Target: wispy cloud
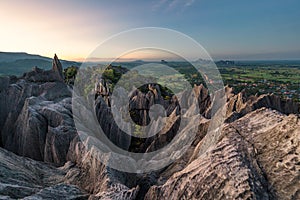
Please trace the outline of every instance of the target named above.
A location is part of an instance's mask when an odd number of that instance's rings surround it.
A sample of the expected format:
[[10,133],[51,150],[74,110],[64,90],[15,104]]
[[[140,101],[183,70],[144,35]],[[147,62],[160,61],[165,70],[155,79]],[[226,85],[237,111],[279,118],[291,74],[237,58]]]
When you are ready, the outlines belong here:
[[180,9],[181,10],[186,7],[188,7],[192,5],[195,1],[196,0],[157,0],[159,1],[155,1],[152,8],[153,11],[163,10],[167,11],[176,10]]
[[170,0],[160,0],[156,1],[153,3],[152,10],[155,11],[161,8],[162,7],[166,6],[164,5]]
[[175,8],[181,4],[179,3],[183,1],[180,0],[173,0],[169,2],[168,7],[169,10],[175,9]]
[[195,1],[196,0],[187,0],[184,6],[187,7],[192,5]]

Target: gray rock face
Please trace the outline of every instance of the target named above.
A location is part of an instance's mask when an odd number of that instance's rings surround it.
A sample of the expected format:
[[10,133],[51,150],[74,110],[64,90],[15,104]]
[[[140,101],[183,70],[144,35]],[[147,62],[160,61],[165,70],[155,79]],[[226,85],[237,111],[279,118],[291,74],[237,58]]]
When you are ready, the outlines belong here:
[[105,134],[109,139],[111,141],[116,145],[124,149],[124,150],[128,150],[130,145],[131,137],[120,129],[118,127],[115,121],[114,120],[111,110],[108,106],[104,99],[102,97],[98,97],[95,103],[95,110],[97,117],[97,119],[102,129]]
[[[280,97],[273,94],[266,94],[259,96],[253,96],[247,97],[247,94],[243,91],[235,95],[232,88],[226,87],[225,86],[225,90],[227,98],[227,107],[226,122],[231,122],[235,120],[240,118],[250,112],[263,107],[270,108],[278,111],[284,114],[296,114],[300,112],[299,104],[295,102],[291,99],[281,99]],[[198,86],[194,86],[194,92],[197,97],[199,105],[199,110],[200,114],[201,114],[207,118],[210,118],[211,100],[212,102],[213,96],[209,95],[209,91],[202,85]]]
[[104,100],[106,103],[106,104],[110,106],[111,103],[109,98],[111,94],[109,88],[108,84],[104,79],[100,79],[99,81],[95,83],[95,98],[96,100],[98,96],[101,96]]
[[199,109],[199,113],[208,118],[209,116],[209,112],[211,104],[211,99],[208,91],[202,84],[198,86],[195,85],[194,87],[194,91],[196,96],[198,100]]
[[[54,71],[44,71],[34,67],[32,72],[27,73],[22,77],[18,79],[6,78],[1,78],[0,104],[1,108],[0,128],[1,132],[1,146],[19,155],[61,166],[65,164],[65,166],[59,169],[51,167],[55,172],[49,172],[49,177],[53,177],[53,184],[48,185],[43,183],[44,174],[47,175],[48,165],[30,160],[29,163],[33,162],[28,171],[17,174],[14,179],[15,183],[10,179],[4,179],[0,180],[0,184],[4,183],[0,193],[1,197],[14,198],[28,198],[81,199],[85,199],[89,197],[91,199],[106,198],[134,199],[137,193],[135,187],[131,189],[121,182],[127,182],[122,174],[106,167],[99,160],[94,157],[94,153],[86,150],[81,140],[78,139],[73,119],[71,107],[71,90],[56,76]],[[21,157],[16,156],[11,153],[8,154],[5,153],[1,155],[1,172],[7,172],[3,169],[8,169],[7,175],[0,176],[9,178],[9,174],[13,175],[15,168],[11,168],[6,159],[11,158],[17,160],[14,164],[19,171],[18,166],[28,162]],[[27,178],[23,181],[22,177],[32,177],[37,182],[41,185],[32,186],[32,181]],[[35,170],[34,165],[38,165],[43,169],[45,166],[45,171],[40,172],[39,166]],[[25,189],[18,186],[24,182],[26,185]],[[103,102],[102,110],[104,110],[107,105]],[[100,119],[109,120],[109,118],[101,117]],[[5,186],[10,183],[14,186]],[[83,190],[90,194],[82,193]],[[73,164],[66,161],[73,161]],[[112,133],[115,131],[108,130]]]
[[300,167],[299,163],[300,157],[300,123],[299,116],[293,115],[286,116],[276,111],[269,109],[260,109],[250,113],[241,119],[231,124],[231,125],[244,139],[248,144],[254,148],[254,154],[257,161],[264,173],[269,185],[269,191],[278,199],[300,199]]
[[73,166],[65,167],[69,165],[67,164],[63,167],[68,169],[68,171],[66,178],[70,183],[77,185],[87,191],[91,194],[90,199],[123,199],[128,200],[135,199],[139,189],[139,186],[133,187],[130,188],[130,185],[134,185],[135,180],[134,177],[129,174],[117,171],[106,166],[101,162],[99,152],[94,149],[87,149],[79,139],[77,138],[72,141],[68,155],[68,159],[73,163],[77,163],[75,167]]
[[74,185],[65,183],[64,180],[67,173],[64,169],[58,169],[54,167],[41,162],[36,161],[26,158],[18,156],[1,148],[0,149],[0,198],[3,199],[70,199],[88,199],[88,194],[78,187]]
[[168,116],[172,113],[175,108],[179,109],[178,102],[176,98],[174,97],[170,100],[172,101],[166,100],[162,97],[161,92],[158,85],[153,84],[149,84],[148,87],[149,91],[146,93],[142,93],[141,91],[137,90],[133,91],[130,97],[129,104],[129,110],[131,114],[131,118],[138,124],[144,126],[149,124],[150,120],[149,116],[149,112],[152,106],[156,104],[158,104],[162,106],[166,111],[166,115]]
[[[66,161],[66,156],[69,144],[76,134],[76,132],[72,118],[71,105],[71,90],[63,83],[61,78],[57,76],[58,72],[53,70],[45,71],[36,67],[31,72],[25,73],[21,78],[7,77],[0,78],[1,82],[0,99],[1,110],[0,115],[0,142],[1,146],[20,155],[43,161],[63,165]],[[57,57],[53,61],[58,69],[62,68]]]
[[[140,186],[131,187],[125,186],[137,184],[135,175],[115,171],[104,166],[90,150],[86,150],[82,143],[74,139],[71,144],[67,159],[73,162],[67,162],[64,167],[58,169],[42,163],[20,157],[0,149],[2,175],[0,181],[2,185],[0,195],[13,198],[53,197],[64,198],[66,194],[71,198],[87,198],[86,194],[83,190],[89,192],[89,199],[135,199],[139,197],[147,199],[244,199],[252,198],[259,199],[299,199],[299,193],[299,138],[300,126],[299,117],[293,115],[287,116],[271,110],[263,108],[248,114],[232,123],[225,126],[221,137],[218,143],[210,148],[208,152],[192,159],[193,155],[197,155],[197,148],[192,148],[190,152],[169,167],[152,175],[147,175],[139,184],[145,183],[148,177],[157,178],[152,183],[149,190],[145,192],[144,196],[138,196]],[[200,134],[193,145],[201,145]],[[202,128],[206,129],[207,122],[202,120]],[[12,168],[13,164],[17,168]],[[22,166],[27,166],[23,170]],[[45,185],[41,184],[44,180]]]
[[63,69],[61,64],[56,54],[55,53],[54,58],[52,64],[52,70],[58,75],[58,79],[62,80],[62,81],[64,80]]
[[[261,173],[250,160],[242,149],[244,144],[240,138],[229,138],[223,140],[215,147],[215,151],[211,151],[206,155],[197,159],[194,161],[181,171],[174,174],[166,183],[161,186],[155,186],[151,187],[147,194],[145,199],[225,199],[245,199],[249,198],[262,199],[269,199],[268,193],[264,185],[265,181]],[[234,141],[238,143],[238,145],[234,145]]]
[[[39,74],[34,73],[31,75],[26,74],[25,79],[20,79],[14,83],[9,85],[3,93],[2,91],[0,96],[1,110],[1,121],[0,125],[1,135],[1,145],[5,148],[20,155],[43,161],[63,165],[66,161],[66,156],[69,144],[76,134],[76,132],[72,118],[71,105],[71,93],[67,86],[61,82],[31,82],[31,78],[39,76]],[[44,74],[43,71],[39,73]]]
[[58,72],[53,70],[43,70],[36,67],[34,67],[31,71],[23,74],[22,78],[30,82],[40,83],[53,82],[63,82],[63,80],[60,76]]
[[168,118],[165,126],[162,130],[157,133],[156,137],[148,138],[147,139],[145,143],[146,152],[152,152],[161,148],[169,143],[175,136],[179,130],[178,130],[180,123],[180,118],[177,114],[176,116],[176,110],[174,110],[174,111]]
[[[212,121],[210,117],[212,98],[203,86],[196,86],[193,91],[198,101],[199,109],[192,107],[181,114],[179,103],[189,105],[193,98],[174,97],[169,101],[163,100],[157,87],[152,86],[148,94],[137,92],[133,93],[130,99],[130,108],[138,110],[146,110],[156,103],[160,103],[166,108],[169,119],[166,127],[155,136],[144,141],[143,151],[150,152],[160,148],[169,142],[179,130],[182,138],[190,132],[192,127],[198,127],[196,136],[188,150],[183,156],[163,169],[147,174],[133,174],[121,172],[110,168],[100,161],[101,155],[93,148],[88,148],[85,144],[89,141],[94,142],[92,136],[81,140],[74,124],[71,106],[71,90],[56,76],[57,71],[44,71],[34,67],[32,72],[26,73],[22,78],[0,78],[0,146],[8,150],[0,149],[0,198],[15,198],[39,199],[43,198],[66,199],[227,199],[300,199],[300,168],[299,164],[300,156],[300,125],[299,116],[289,113],[299,113],[299,106],[288,100],[283,100],[273,95],[263,95],[259,97],[248,97],[243,92],[236,95],[227,87],[227,121],[221,129],[221,134],[216,143],[210,146],[206,153],[199,153]],[[95,106],[97,119],[109,139],[124,149],[129,149],[132,138],[118,129],[111,113],[111,109],[102,98],[98,96]],[[143,124],[145,122],[144,113],[137,113]],[[202,114],[190,121],[188,115]],[[179,122],[184,124],[183,129],[177,130]],[[87,133],[92,127],[85,127]],[[87,111],[80,114],[88,116]],[[111,157],[107,156],[108,162]]]
[[[158,142],[160,145],[165,144],[173,138],[176,133],[176,128],[178,128],[178,122],[176,126],[176,124],[180,108],[179,108],[177,99],[173,99],[170,101],[164,100],[157,85],[149,85],[150,91],[143,93],[138,90],[133,91],[129,97],[128,108],[130,115],[131,119],[137,124],[143,126],[148,125],[150,121],[151,109],[152,105],[158,104],[162,106],[162,108],[166,109],[166,115],[168,116],[174,113],[175,121],[169,121],[170,126],[168,129],[172,130],[170,131],[167,130],[160,134],[164,139],[160,136],[158,141],[157,139],[156,145],[152,145],[152,147],[148,148],[153,141],[155,137],[150,137],[142,146],[136,151],[143,152],[150,149],[154,150],[154,146],[158,147]],[[129,150],[132,146],[132,137],[120,129],[113,118],[112,109],[105,99],[106,98],[101,95],[96,98],[95,104],[95,110],[97,119],[102,129],[105,134],[112,142],[120,147],[125,150]],[[154,129],[158,127],[158,123],[153,122],[149,128],[149,132],[156,132]],[[123,95],[122,90],[120,90],[118,95]],[[130,130],[134,130],[132,126]],[[155,119],[156,121],[159,119]],[[168,134],[164,133],[168,132]]]
[[[269,110],[264,108],[253,112],[247,115],[231,124],[227,124],[223,130],[222,137],[218,143],[210,148],[208,152],[193,160],[183,169],[173,174],[166,182],[161,185],[152,186],[146,194],[145,199],[250,199],[300,199],[299,158],[299,138],[300,128],[299,117],[294,115],[288,116],[283,115],[275,111]],[[197,147],[194,153],[197,154]]]
[[300,112],[300,108],[298,104],[290,99],[282,99],[278,96],[271,94],[266,94],[259,96],[254,96],[247,98],[245,92],[242,92],[236,95],[232,94],[232,89],[227,88],[227,99],[228,97],[227,106],[227,117],[226,122],[231,122],[237,119],[238,119],[248,113],[257,109],[264,107],[270,108],[278,111],[284,114],[296,114]]

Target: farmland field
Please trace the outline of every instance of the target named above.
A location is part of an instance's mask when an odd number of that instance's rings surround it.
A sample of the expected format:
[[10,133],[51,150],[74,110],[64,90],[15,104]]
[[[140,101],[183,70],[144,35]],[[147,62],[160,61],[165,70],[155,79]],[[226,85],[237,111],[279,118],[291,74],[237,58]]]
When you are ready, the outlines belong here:
[[[220,64],[220,62],[216,63],[224,84],[234,88],[235,93],[245,89],[249,96],[250,95],[269,93],[273,93],[284,98],[291,98],[296,101],[300,101],[300,65],[299,61],[286,61],[254,62],[238,62],[234,63],[233,61],[229,64]],[[199,73],[190,63],[184,62],[168,62],[167,65],[173,68],[184,76],[180,76],[177,74],[172,75],[170,74],[165,74],[165,80],[160,82],[167,86],[172,83],[175,87],[178,85],[174,84],[174,80],[179,80],[183,77],[189,81],[191,85],[198,84],[202,84],[207,85],[203,78],[203,74]],[[129,70],[137,66],[135,64],[129,63],[117,63],[122,66],[126,66]],[[165,70],[160,72],[164,74]]]

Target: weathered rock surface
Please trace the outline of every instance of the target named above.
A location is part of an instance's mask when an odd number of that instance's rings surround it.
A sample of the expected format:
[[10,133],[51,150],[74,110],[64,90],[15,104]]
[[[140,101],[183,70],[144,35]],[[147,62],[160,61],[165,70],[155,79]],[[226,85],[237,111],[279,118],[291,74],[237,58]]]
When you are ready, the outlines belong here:
[[55,53],[52,65],[52,70],[58,75],[58,79],[63,81],[64,79],[62,64],[60,62],[56,54]]
[[300,156],[299,139],[300,128],[299,117],[294,115],[286,116],[274,111],[263,108],[247,115],[231,124],[227,124],[223,130],[222,137],[218,143],[210,148],[208,152],[195,159],[183,169],[172,175],[164,184],[157,186],[152,186],[145,196],[145,199],[300,199],[300,167],[299,162]]
[[98,97],[96,101],[95,111],[96,113],[97,119],[103,131],[109,139],[111,141],[116,145],[124,149],[124,150],[128,150],[129,148],[131,139],[129,135],[125,133],[119,128],[114,120],[111,110],[108,106],[104,99],[100,97]]
[[130,200],[135,198],[139,189],[139,186],[129,188],[134,185],[135,181],[134,177],[129,174],[117,171],[106,166],[102,163],[104,159],[100,159],[101,155],[94,148],[88,149],[79,140],[79,138],[74,139],[70,146],[70,150],[68,154],[68,159],[73,163],[77,163],[73,167],[70,162],[63,167],[69,170],[65,178],[71,183],[79,186],[91,194],[90,199],[121,199]]
[[174,109],[178,109],[177,114],[179,114],[179,110],[180,110],[178,102],[176,98],[174,97],[170,100],[165,100],[161,94],[161,92],[159,86],[155,84],[149,84],[148,87],[149,92],[145,93],[144,93],[138,90],[133,91],[129,98],[129,110],[133,121],[140,125],[148,125],[151,120],[150,121],[149,113],[152,106],[156,104],[157,105],[161,105],[166,111],[166,115],[168,116],[172,113]]
[[[193,98],[189,98],[188,93],[181,94],[188,98],[173,97],[168,101],[163,99],[157,87],[151,85],[151,91],[145,94],[137,91],[131,94],[129,105],[135,112],[143,125],[149,119],[141,117],[148,113],[151,106],[158,103],[166,109],[168,118],[167,126],[155,136],[147,139],[138,151],[149,152],[156,150],[170,142],[177,132],[182,133],[182,137],[188,134],[192,127],[198,127],[198,131],[188,151],[179,159],[162,169],[148,174],[133,174],[121,172],[110,168],[101,162],[103,158],[95,148],[87,148],[88,144],[95,143],[93,136],[80,138],[78,134],[86,134],[76,130],[71,107],[71,89],[59,79],[59,63],[54,61],[55,70],[44,71],[37,68],[21,77],[0,78],[0,146],[8,150],[0,149],[0,199],[15,199],[19,198],[36,199],[48,198],[53,199],[163,199],[300,199],[300,125],[299,116],[290,113],[299,113],[299,105],[289,100],[283,100],[273,95],[264,95],[257,97],[249,97],[243,92],[235,95],[230,88],[226,88],[227,98],[227,106],[226,122],[216,143],[209,147],[206,153],[199,153],[212,121],[210,118],[212,99],[207,90],[201,85],[194,88],[195,97],[198,101],[199,108],[193,107],[183,111],[178,105],[191,105]],[[121,148],[128,150],[133,139],[117,127],[109,107],[103,98],[98,97],[92,106],[96,111],[96,117],[107,137]],[[90,115],[86,109],[79,113],[84,116]],[[93,127],[85,127],[81,130],[88,132]],[[199,114],[199,117],[192,120],[188,117]],[[177,129],[180,122],[184,125],[182,129]],[[152,129],[157,128],[155,122]]]
[[226,88],[227,92],[227,117],[226,122],[231,122],[237,119],[238,119],[248,113],[257,109],[264,107],[270,108],[278,111],[284,114],[296,114],[300,112],[300,108],[298,103],[294,102],[290,99],[282,99],[278,96],[271,94],[266,94],[259,96],[253,96],[247,97],[245,93],[246,92],[241,92],[236,95],[233,94],[232,89],[233,88]]
[[0,149],[0,198],[3,199],[61,199],[88,199],[88,194],[77,186],[64,182],[65,177],[67,173],[65,170],[56,168],[41,162],[36,161],[26,158],[18,156],[1,148]]
[[232,127],[247,141],[248,145],[253,147],[256,159],[259,164],[261,169],[264,171],[266,179],[268,180],[270,193],[271,191],[277,199],[300,199],[300,124],[300,120],[299,116],[292,115],[286,116],[276,111],[268,109],[261,109],[250,113],[243,118],[229,125]]
[[35,69],[31,75],[27,74],[22,78],[11,84],[6,86],[0,93],[1,115],[0,127],[1,141],[1,146],[15,153],[38,160],[54,163],[62,165],[66,162],[66,156],[69,144],[76,134],[74,123],[72,119],[71,104],[71,92],[65,84],[59,81],[39,82],[32,82],[32,77],[36,77],[43,76],[44,71],[40,71]]
[[[21,192],[5,186],[4,190],[0,191],[0,195],[16,198],[29,197],[27,198],[81,199],[81,193],[78,186],[88,193],[83,194],[83,198],[107,198],[134,199],[136,193],[136,189],[131,189],[120,182],[121,175],[102,164],[99,160],[94,157],[95,154],[86,149],[78,136],[73,120],[71,104],[71,91],[69,87],[62,82],[57,76],[57,71],[44,71],[34,67],[32,72],[26,73],[22,78],[0,78],[1,83],[3,82],[0,93],[1,119],[0,128],[1,138],[0,142],[2,147],[19,155],[31,158],[35,160],[42,161],[63,167],[54,172],[48,176],[53,178],[53,184],[47,185],[43,183],[44,172],[35,178],[41,183],[36,189],[32,186],[32,190]],[[19,179],[17,174],[14,184],[16,188],[23,182],[31,188],[31,180],[21,178],[26,175],[21,174]],[[13,154],[3,154],[3,158],[0,162],[2,164],[0,168],[14,170],[8,166],[5,160],[7,156],[14,155]],[[22,157],[13,156],[19,159],[14,165],[18,168],[19,163],[28,161],[22,161]],[[32,173],[40,173],[38,166],[36,170],[31,166]],[[101,117],[101,119],[111,120],[113,122],[111,118]],[[1,183],[8,184],[5,178]],[[46,172],[50,166],[46,165],[45,170]],[[26,171],[29,177],[33,175]],[[61,175],[56,177],[55,172]],[[39,162],[32,161],[34,165]],[[42,169],[44,166],[40,163]],[[66,196],[70,193],[69,197]]]
[[[300,112],[300,108],[299,104],[291,99],[283,99],[273,94],[266,94],[259,96],[249,96],[243,91],[235,95],[232,88],[225,86],[225,91],[227,99],[226,108],[227,108],[226,115],[226,122],[232,122],[255,110],[264,107],[273,109],[278,111],[284,114],[296,114]],[[194,88],[194,92],[198,101],[200,114],[207,118],[211,118],[211,110],[213,95],[210,95],[208,89],[202,85],[196,86],[195,84]],[[186,104],[188,102],[180,102]]]

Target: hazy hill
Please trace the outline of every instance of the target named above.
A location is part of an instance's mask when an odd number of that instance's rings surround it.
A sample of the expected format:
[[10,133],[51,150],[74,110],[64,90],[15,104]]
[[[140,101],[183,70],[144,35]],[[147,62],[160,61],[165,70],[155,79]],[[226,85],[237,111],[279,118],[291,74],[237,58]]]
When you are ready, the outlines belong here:
[[[30,71],[32,67],[37,66],[40,68],[45,69],[50,69],[52,65],[52,58],[50,58],[38,55],[34,55],[26,53],[20,52],[21,53],[9,52],[0,52],[0,75],[17,75],[17,76],[21,75],[25,72]],[[65,68],[71,65],[80,66],[81,63],[76,62],[72,61],[61,60],[61,62],[63,66],[63,68]]]

